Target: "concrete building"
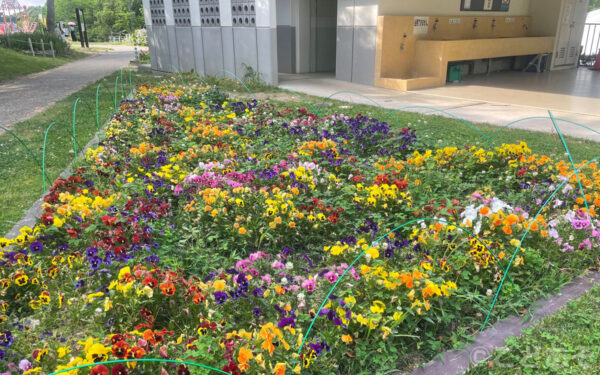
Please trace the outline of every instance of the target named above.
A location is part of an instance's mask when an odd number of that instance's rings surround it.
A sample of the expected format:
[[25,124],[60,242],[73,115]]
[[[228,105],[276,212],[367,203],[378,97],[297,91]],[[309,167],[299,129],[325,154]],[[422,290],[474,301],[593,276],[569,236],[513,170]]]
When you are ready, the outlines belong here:
[[279,73],[331,72],[340,80],[403,90],[445,85],[449,65],[463,64],[463,74],[509,69],[526,64],[523,56],[539,56],[552,70],[576,67],[589,0],[245,0],[143,0],[145,17],[153,69],[165,71],[194,71],[201,75],[227,76],[234,74],[242,77],[248,67],[259,73],[264,81],[276,85]]

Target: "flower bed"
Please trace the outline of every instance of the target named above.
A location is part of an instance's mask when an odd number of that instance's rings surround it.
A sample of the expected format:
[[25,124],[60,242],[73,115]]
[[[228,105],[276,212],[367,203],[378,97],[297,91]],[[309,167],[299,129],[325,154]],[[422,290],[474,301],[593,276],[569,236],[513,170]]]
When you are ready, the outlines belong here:
[[[535,297],[558,288],[562,283],[596,264],[600,239],[595,209],[600,206],[600,173],[592,161],[577,171],[585,193],[585,202],[570,164],[533,153],[524,143],[485,148],[475,146],[434,148],[408,128],[397,128],[373,118],[337,114],[321,119],[303,109],[275,107],[267,103],[231,101],[218,90],[193,84],[182,86],[167,83],[156,87],[140,86],[135,100],[123,102],[99,148],[89,150],[70,178],[57,180],[45,198],[44,212],[35,228],[23,228],[21,237],[1,240],[1,289],[0,370],[6,373],[49,373],[89,364],[87,368],[63,372],[103,374],[190,373],[190,365],[131,361],[150,358],[189,361],[209,366],[231,374],[339,373],[352,374],[407,368],[465,340],[480,327],[521,237],[529,230],[514,260],[492,319],[500,318],[529,305]],[[128,360],[122,363],[96,364],[107,360]]]

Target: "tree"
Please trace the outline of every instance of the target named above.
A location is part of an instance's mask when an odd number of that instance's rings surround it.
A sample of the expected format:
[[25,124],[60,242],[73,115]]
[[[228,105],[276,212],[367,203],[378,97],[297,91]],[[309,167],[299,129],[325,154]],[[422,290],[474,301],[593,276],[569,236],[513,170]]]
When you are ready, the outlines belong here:
[[589,6],[589,10],[591,11],[595,10],[600,9],[600,0],[590,0]]
[[55,32],[55,13],[54,0],[47,0],[46,5],[47,9],[46,22],[48,32],[52,34]]

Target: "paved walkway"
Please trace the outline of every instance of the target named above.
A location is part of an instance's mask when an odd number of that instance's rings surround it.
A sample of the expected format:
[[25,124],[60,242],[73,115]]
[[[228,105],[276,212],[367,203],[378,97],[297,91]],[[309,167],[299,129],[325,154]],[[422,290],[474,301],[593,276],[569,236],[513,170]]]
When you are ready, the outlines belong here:
[[[552,110],[555,117],[579,123],[600,132],[600,90],[596,87],[599,80],[600,72],[595,72],[594,80],[587,79],[581,80],[576,79],[579,75],[588,73],[582,71],[574,80],[579,82],[574,86],[583,85],[590,86],[588,93],[578,89],[571,93],[562,92],[560,97],[542,92],[549,90],[547,81],[559,80],[566,73],[554,72],[545,73],[547,78],[543,82],[525,81],[523,85],[529,85],[528,90],[516,86],[510,87],[499,87],[498,81],[510,82],[501,74],[491,75],[480,82],[466,81],[458,85],[450,85],[443,88],[404,92],[336,80],[329,74],[279,74],[280,87],[316,96],[326,97],[341,91],[347,91],[336,95],[332,98],[362,104],[373,104],[372,100],[385,108],[396,109],[411,106],[428,106],[446,111],[467,121],[475,123],[479,122],[502,126],[514,121],[529,117],[546,117],[542,119],[534,119],[520,122],[510,127],[547,132],[555,132],[552,122],[548,117],[548,109]],[[572,136],[599,141],[600,136],[583,128],[560,122],[561,132]],[[416,108],[405,110],[429,114],[442,114],[432,110]],[[347,92],[362,93],[365,97]],[[567,99],[576,104],[566,103]],[[488,81],[495,78],[494,84]]]
[[87,85],[129,64],[129,60],[133,60],[133,47],[125,46],[110,46],[114,51],[95,54],[50,70],[21,77],[6,81],[0,85],[0,125],[9,128],[15,123],[23,121],[42,111],[47,107],[81,89]]

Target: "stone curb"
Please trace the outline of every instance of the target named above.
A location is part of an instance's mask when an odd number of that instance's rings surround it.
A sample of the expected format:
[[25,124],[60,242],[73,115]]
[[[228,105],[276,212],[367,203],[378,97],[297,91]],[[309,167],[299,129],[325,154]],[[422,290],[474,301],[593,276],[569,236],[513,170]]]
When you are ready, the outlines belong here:
[[437,358],[410,373],[410,375],[445,375],[462,374],[475,365],[490,358],[494,350],[505,346],[505,340],[512,336],[520,336],[524,330],[533,326],[542,319],[555,313],[569,302],[579,297],[593,287],[600,284],[600,272],[594,271],[575,278],[555,295],[551,295],[546,299],[542,299],[536,302],[537,307],[531,307],[532,317],[522,324],[522,317],[512,316],[498,322],[491,327],[475,335],[475,342],[463,350],[454,350],[443,353],[441,358]]

